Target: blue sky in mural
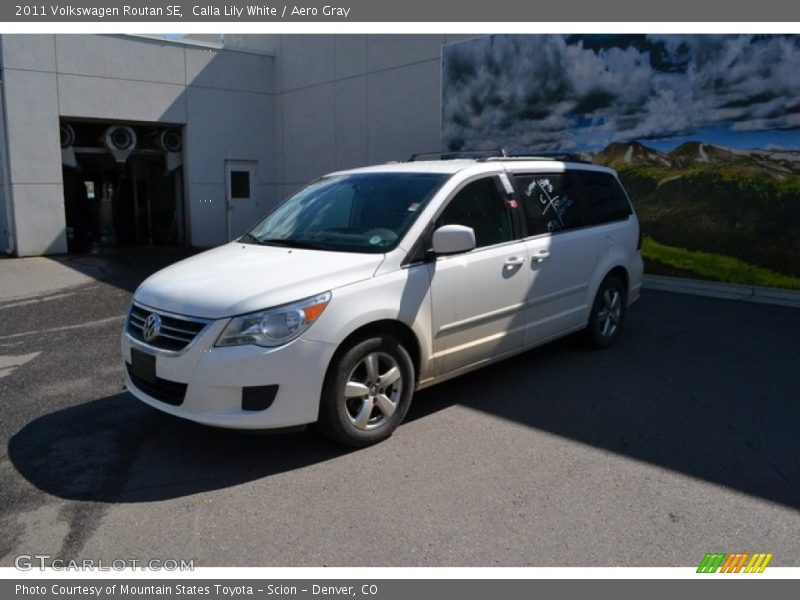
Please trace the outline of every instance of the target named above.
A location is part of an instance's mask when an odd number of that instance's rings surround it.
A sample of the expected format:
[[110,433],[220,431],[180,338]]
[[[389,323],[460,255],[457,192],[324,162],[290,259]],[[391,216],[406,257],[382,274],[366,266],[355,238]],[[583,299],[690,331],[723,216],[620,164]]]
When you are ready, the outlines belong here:
[[505,147],[512,149],[597,151],[614,141],[637,141],[666,152],[686,141],[701,141],[730,148],[800,149],[800,40],[799,36],[753,35],[580,35],[505,35],[485,37],[445,47],[443,85],[443,144],[452,150]]
[[680,135],[667,138],[642,139],[638,140],[651,147],[664,152],[668,152],[686,141],[700,141],[723,147],[747,149],[776,149],[796,150],[800,149],[800,131],[794,130],[777,130],[742,132],[731,131],[727,126],[718,126],[698,129],[687,135]]

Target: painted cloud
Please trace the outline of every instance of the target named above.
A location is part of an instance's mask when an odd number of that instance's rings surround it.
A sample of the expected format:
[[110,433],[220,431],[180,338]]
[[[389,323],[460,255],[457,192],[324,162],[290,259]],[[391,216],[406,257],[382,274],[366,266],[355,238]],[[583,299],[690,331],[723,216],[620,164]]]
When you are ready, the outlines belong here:
[[497,148],[551,150],[596,150],[615,140],[653,140],[683,136],[722,126],[728,134],[800,129],[800,36],[707,35],[673,36],[615,36],[507,35],[486,37],[447,46],[444,52],[443,99],[443,141],[448,149]]

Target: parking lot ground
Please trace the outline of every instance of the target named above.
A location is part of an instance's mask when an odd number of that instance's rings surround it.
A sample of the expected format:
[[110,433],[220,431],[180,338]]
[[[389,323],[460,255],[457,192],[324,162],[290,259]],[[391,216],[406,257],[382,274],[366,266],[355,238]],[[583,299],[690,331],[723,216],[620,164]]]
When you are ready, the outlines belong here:
[[[384,444],[358,451],[345,451],[308,433],[260,435],[213,429],[168,417],[138,402],[124,390],[119,341],[125,310],[138,280],[178,256],[147,253],[101,259],[102,273],[68,287],[0,301],[0,448],[0,565],[11,566],[18,554],[48,554],[59,558],[193,559],[198,566],[696,566],[707,551],[773,552],[773,566],[800,566],[800,393],[800,310],[647,290],[631,310],[621,343],[606,351],[589,351],[573,336],[417,394],[406,423]],[[0,260],[0,288],[13,284]]]

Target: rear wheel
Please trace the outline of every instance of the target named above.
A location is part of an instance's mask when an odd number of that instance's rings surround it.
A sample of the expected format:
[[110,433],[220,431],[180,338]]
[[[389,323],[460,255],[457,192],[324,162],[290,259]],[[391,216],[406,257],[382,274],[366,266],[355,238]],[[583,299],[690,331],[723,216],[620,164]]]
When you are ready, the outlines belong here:
[[389,437],[403,420],[409,408],[414,389],[414,370],[412,361],[408,353],[400,342],[390,336],[375,336],[357,342],[334,358],[322,394],[318,426],[322,433],[336,442],[353,447],[362,447],[377,443]]
[[608,276],[601,284],[595,299],[586,331],[586,336],[589,342],[596,348],[605,348],[616,342],[620,334],[625,316],[627,300],[625,287],[618,277]]

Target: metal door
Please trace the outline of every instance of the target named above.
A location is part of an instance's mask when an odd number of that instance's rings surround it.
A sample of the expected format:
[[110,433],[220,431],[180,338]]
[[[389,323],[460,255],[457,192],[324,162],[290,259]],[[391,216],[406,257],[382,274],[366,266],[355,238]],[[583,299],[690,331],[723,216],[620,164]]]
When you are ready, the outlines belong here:
[[243,234],[254,222],[257,217],[257,209],[255,198],[257,187],[257,162],[248,160],[225,160],[226,191],[226,217],[227,237],[228,241],[236,238]]

